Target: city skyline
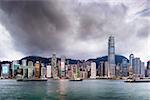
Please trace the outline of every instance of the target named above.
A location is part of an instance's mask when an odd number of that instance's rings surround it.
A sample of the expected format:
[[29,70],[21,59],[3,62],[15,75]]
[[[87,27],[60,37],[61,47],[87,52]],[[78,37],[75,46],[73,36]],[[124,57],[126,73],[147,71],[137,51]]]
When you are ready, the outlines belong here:
[[82,59],[94,58],[102,56],[107,55],[107,40],[110,35],[113,35],[115,38],[115,53],[125,56],[128,58],[131,53],[141,58],[142,61],[147,62],[150,58],[150,53],[148,52],[150,49],[150,44],[148,40],[150,40],[150,28],[148,28],[150,25],[149,21],[150,11],[149,7],[150,1],[146,0],[140,1],[135,0],[131,1],[132,0],[123,1],[125,0],[120,0],[117,2],[114,0],[106,0],[105,2],[101,0],[92,0],[94,1],[86,0],[77,0],[79,1],[71,0],[60,0],[36,1],[28,1],[24,0],[23,2],[15,1],[5,1],[1,0],[0,3],[0,34],[2,34],[0,38],[1,41],[0,46],[0,60],[16,60],[29,55],[35,55],[39,56],[50,57],[53,52],[56,52],[58,56],[64,55],[69,58]]
[[52,54],[52,57],[47,59],[47,61],[45,60],[41,57],[34,58],[30,57],[21,59],[21,60],[9,62],[6,61],[0,62],[0,71],[1,79],[14,78],[19,77],[22,79],[28,78],[29,79],[35,79],[52,78],[57,80],[60,79],[69,79],[74,80],[78,79],[82,82],[82,79],[88,79],[86,78],[96,79],[100,78],[101,79],[122,79],[133,78],[137,77],[142,78],[148,77],[150,76],[149,69],[149,61],[145,67],[145,65],[143,61],[141,61],[139,57],[134,56],[134,54],[130,54],[129,59],[129,61],[126,57],[120,56],[119,58],[115,54],[115,38],[111,35],[108,39],[108,55],[106,59],[106,56],[102,58],[97,58],[100,60],[99,61],[95,59],[90,59],[86,61],[74,60],[74,62],[71,61],[71,59],[66,59],[65,55],[60,57],[62,58],[57,58],[56,53]]

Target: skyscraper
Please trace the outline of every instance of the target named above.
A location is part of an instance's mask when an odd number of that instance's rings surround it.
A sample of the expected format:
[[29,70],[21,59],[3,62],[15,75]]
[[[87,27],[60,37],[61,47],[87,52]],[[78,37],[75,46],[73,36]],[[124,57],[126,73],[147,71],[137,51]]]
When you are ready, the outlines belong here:
[[22,63],[21,67],[23,70],[23,78],[28,78],[28,73],[27,60],[25,58],[23,61],[22,59]]
[[145,66],[144,62],[141,62],[141,70],[140,68],[141,72],[140,73],[142,77],[145,77]]
[[133,66],[133,62],[134,56],[133,54],[130,54],[129,58],[129,62],[130,66]]
[[91,64],[91,74],[90,78],[91,78],[95,79],[96,77],[96,64],[97,63],[93,62]]
[[52,54],[51,64],[52,68],[52,74],[54,79],[57,79],[58,78],[58,74],[57,61],[56,54],[54,54],[56,53]]
[[122,75],[120,76],[124,77],[127,77],[128,75],[128,64],[127,59],[122,58],[124,59],[122,59],[121,67]]
[[146,77],[150,77],[150,59],[147,63],[146,72]]
[[10,74],[9,69],[10,65],[6,63],[7,64],[3,64],[1,65],[2,67],[2,71],[1,76],[4,78],[8,78],[9,76],[9,72]]
[[44,78],[46,78],[46,68],[44,67],[44,63],[41,63],[41,76],[39,77]]
[[35,66],[35,77],[36,79],[40,78],[40,65],[39,61],[36,61]]
[[33,62],[32,61],[28,61],[28,78],[32,78],[33,76],[33,75],[34,71],[33,73],[34,69]]
[[108,66],[109,68],[108,63],[106,60],[104,63],[105,69],[104,76],[107,77],[108,77]]
[[115,44],[114,37],[112,36],[110,36],[108,40],[108,62],[109,66],[108,71],[108,77],[111,78],[115,77]]
[[51,78],[52,74],[51,76],[51,65],[47,65],[47,78]]
[[12,75],[14,78],[17,74],[17,70],[19,67],[20,66],[19,61],[15,60],[13,61],[12,62]]
[[23,66],[27,66],[27,60],[25,58],[23,61],[22,59],[22,64]]
[[129,59],[129,67],[128,65],[129,76],[132,76],[133,74],[133,67],[134,55],[132,54],[130,54]]
[[104,67],[104,61],[100,61],[100,76],[104,76],[104,69],[105,65]]
[[134,58],[133,61],[133,74],[139,75],[140,73],[140,71],[141,67],[140,69],[141,65],[141,61],[140,58]]
[[62,56],[61,59],[61,63],[60,67],[61,65],[61,70],[60,68],[61,72],[61,77],[65,77],[65,56]]

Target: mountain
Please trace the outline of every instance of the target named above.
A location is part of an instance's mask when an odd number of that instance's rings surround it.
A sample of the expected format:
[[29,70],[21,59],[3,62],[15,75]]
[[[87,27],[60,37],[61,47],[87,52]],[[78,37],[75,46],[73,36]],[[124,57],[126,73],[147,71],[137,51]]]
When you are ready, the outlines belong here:
[[[46,64],[51,63],[51,58],[48,58],[36,56],[27,56],[29,57],[25,57],[20,60],[20,64],[22,59],[23,60],[26,59],[28,61],[33,61],[35,64],[36,61],[40,61],[40,63],[42,63]],[[101,56],[103,57],[99,57],[95,59],[90,59],[86,60],[89,61],[96,62],[97,65],[99,65],[99,62],[102,61],[107,61],[108,57],[109,56]],[[122,59],[127,59],[128,62],[129,60],[127,58],[121,55],[115,55],[116,64],[123,62],[122,61]],[[77,64],[79,62],[83,62],[80,60],[71,59],[67,59],[65,60],[69,62],[69,64]],[[57,58],[57,60],[60,60],[60,58]]]
[[29,61],[33,61],[34,64],[36,61],[40,61],[38,62],[46,64],[50,63],[51,59],[52,58],[48,58],[37,56],[28,56],[26,57],[25,57],[21,59],[20,58],[20,63],[21,65],[21,60],[27,60],[27,63]]
[[[108,61],[107,58],[108,60],[108,56],[101,56],[103,57],[99,57],[95,59],[89,59],[86,61],[91,61],[96,62],[96,65],[99,65],[99,62],[102,61]],[[116,64],[120,63],[118,64],[122,63],[122,59],[127,59],[128,63],[130,61],[125,57],[121,55],[115,55],[115,59],[116,63],[115,61]]]
[[[34,64],[37,60],[38,61],[41,63],[47,64],[51,63],[51,58],[47,58],[38,56],[28,56],[26,57],[25,57],[21,59],[20,59],[19,63],[20,62],[21,65],[21,60],[27,60],[27,63],[29,61],[33,61]],[[77,64],[77,63],[82,61],[79,60],[71,59],[67,59],[65,60],[69,62],[69,64]],[[59,60],[60,62],[60,58],[57,58],[57,62]]]

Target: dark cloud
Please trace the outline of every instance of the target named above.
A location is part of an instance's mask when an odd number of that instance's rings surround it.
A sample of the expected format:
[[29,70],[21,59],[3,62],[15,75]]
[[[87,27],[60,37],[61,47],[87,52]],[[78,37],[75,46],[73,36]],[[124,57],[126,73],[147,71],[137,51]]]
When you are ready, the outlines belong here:
[[[98,56],[102,55],[107,54],[107,42],[108,36],[113,35],[115,36],[116,46],[116,53],[127,54],[134,50],[139,52],[141,50],[137,44],[143,44],[138,38],[144,39],[148,37],[149,31],[149,27],[148,20],[143,18],[141,15],[140,18],[135,18],[128,16],[128,12],[129,8],[127,5],[120,3],[113,5],[108,2],[103,2],[100,0],[99,2],[81,3],[81,1],[71,0],[28,0],[17,1],[4,0],[0,0],[0,20],[2,24],[6,27],[12,37],[15,49],[21,52],[26,54],[24,55],[42,55],[44,54],[48,56],[54,51],[59,54],[74,57],[89,58],[89,56]],[[139,42],[135,44],[133,41]]]
[[114,29],[118,29],[117,28],[120,23],[124,23],[121,21],[123,21],[126,15],[127,9],[128,8],[124,5],[123,4],[116,6],[113,7],[111,6],[107,3],[99,3],[101,4],[94,3],[90,3],[92,4],[84,5],[80,8],[76,8],[79,10],[77,10],[79,14],[79,18],[80,26],[79,30],[80,34],[79,33],[79,38],[84,39],[88,39],[93,38],[97,39],[103,38],[104,35],[109,35],[113,32],[115,32]]
[[141,11],[136,13],[137,15],[144,16],[150,16],[150,8],[146,8],[148,9],[145,9]]
[[15,45],[16,49],[19,50],[23,51],[26,54],[36,54],[40,52],[50,52],[53,50],[57,52],[58,51],[62,51],[63,49],[61,45],[62,41],[63,41],[61,37],[63,37],[64,33],[63,32],[69,27],[69,23],[66,16],[61,7],[57,2],[57,1],[52,0],[44,1],[24,1],[26,0],[20,1],[7,1],[3,0],[5,1],[0,1],[0,7],[4,12],[5,15],[1,21],[11,34],[11,35],[13,38]]

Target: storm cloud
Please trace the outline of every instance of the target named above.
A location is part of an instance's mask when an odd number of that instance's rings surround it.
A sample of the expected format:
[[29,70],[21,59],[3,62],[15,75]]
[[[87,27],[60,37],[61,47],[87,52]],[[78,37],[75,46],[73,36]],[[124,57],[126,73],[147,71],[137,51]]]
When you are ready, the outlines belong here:
[[35,54],[40,52],[44,52],[48,50],[52,50],[53,49],[57,51],[61,51],[62,49],[62,45],[61,47],[63,33],[69,26],[69,24],[67,18],[63,12],[61,6],[58,5],[57,2],[49,1],[43,1],[45,2],[39,1],[1,1],[0,4],[1,10],[3,10],[5,15],[1,18],[3,23],[11,34],[12,37],[16,46],[16,49],[20,50],[27,54],[31,54],[31,53]]
[[[103,55],[107,55],[107,40],[110,35],[114,35],[116,42],[116,53],[124,55],[128,57],[129,53],[134,53],[138,56],[150,55],[146,53],[148,50],[148,37],[150,33],[149,12],[149,7],[147,4],[148,0],[144,0],[144,2],[137,2],[135,6],[135,2],[130,2],[127,0],[127,2],[111,2],[107,1],[105,2],[101,0],[97,1],[81,0],[36,0],[31,1],[25,0],[20,1],[0,0],[0,20],[1,24],[5,27],[9,34],[12,39],[12,44],[15,50],[20,52],[25,55],[33,55],[50,56],[54,51],[59,55],[65,55],[71,57],[82,59],[86,59],[92,57],[98,57]],[[140,6],[141,9],[135,9]],[[149,58],[143,57],[144,60]],[[0,34],[3,35],[3,33]]]

